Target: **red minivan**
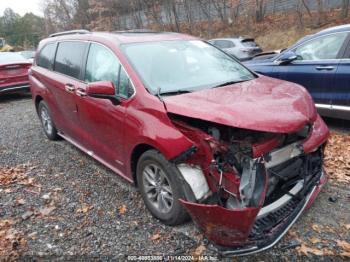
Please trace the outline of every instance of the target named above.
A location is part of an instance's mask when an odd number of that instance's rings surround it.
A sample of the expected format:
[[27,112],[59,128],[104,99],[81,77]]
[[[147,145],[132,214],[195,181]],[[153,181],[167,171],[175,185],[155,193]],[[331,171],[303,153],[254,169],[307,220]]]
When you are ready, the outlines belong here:
[[304,88],[295,84],[255,74],[234,59],[215,47],[197,38],[183,34],[136,31],[109,33],[76,30],[54,34],[40,43],[30,75],[31,90],[34,102],[46,136],[52,141],[61,136],[138,187],[148,209],[157,218],[167,225],[176,225],[185,221],[190,216],[222,255],[238,255],[255,253],[273,246],[288,230],[298,218],[312,203],[327,179],[323,166],[323,149],[329,134],[328,128],[317,113],[312,99]]

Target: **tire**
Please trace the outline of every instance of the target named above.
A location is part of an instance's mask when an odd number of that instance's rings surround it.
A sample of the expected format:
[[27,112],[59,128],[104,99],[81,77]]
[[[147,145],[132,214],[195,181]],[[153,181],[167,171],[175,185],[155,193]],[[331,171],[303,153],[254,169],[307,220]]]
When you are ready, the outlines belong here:
[[53,141],[59,139],[58,131],[57,130],[51,116],[51,112],[46,102],[42,100],[39,104],[38,107],[38,113],[44,132],[48,139]]
[[[155,150],[148,150],[140,158],[137,165],[137,180],[139,189],[145,204],[153,216],[168,225],[179,225],[189,219],[187,212],[179,201],[179,199],[186,199],[183,184],[180,179],[181,175],[175,165],[166,160],[162,154]],[[152,177],[154,182],[152,185]],[[172,205],[168,205],[171,201]],[[162,177],[164,179],[158,179]],[[171,196],[173,200],[170,200]]]

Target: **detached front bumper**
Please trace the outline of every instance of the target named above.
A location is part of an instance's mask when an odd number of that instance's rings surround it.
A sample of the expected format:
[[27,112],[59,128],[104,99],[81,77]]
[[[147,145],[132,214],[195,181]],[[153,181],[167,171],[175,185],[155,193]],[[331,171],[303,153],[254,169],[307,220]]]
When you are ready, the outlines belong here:
[[[267,216],[259,219],[259,208],[226,209],[217,205],[206,205],[181,201],[184,205],[196,224],[202,229],[207,238],[215,243],[218,252],[224,256],[239,256],[252,254],[263,251],[272,247],[282,238],[297,220],[301,214],[311,206],[327,179],[325,172],[322,170],[318,175],[316,181],[305,189],[304,197],[300,199],[292,199],[284,206],[272,212]],[[269,219],[276,223],[266,231],[259,231],[259,227],[265,227]]]

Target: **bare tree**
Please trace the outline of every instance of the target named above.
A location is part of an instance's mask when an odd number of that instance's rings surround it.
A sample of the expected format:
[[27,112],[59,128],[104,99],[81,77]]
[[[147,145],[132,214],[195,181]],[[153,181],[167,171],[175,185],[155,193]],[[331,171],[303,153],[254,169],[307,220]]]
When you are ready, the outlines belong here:
[[300,0],[299,3],[301,3],[304,8],[305,8],[307,12],[310,17],[312,16],[310,9],[306,3],[305,0]]
[[265,15],[264,0],[256,0],[256,22],[262,22],[264,18]]
[[341,17],[344,18],[348,17],[349,4],[349,0],[342,0]]
[[323,23],[325,14],[324,11],[324,1],[322,0],[317,0],[317,4],[318,16],[318,22],[317,20],[318,25],[321,25]]
[[201,10],[204,15],[208,25],[208,32],[207,36],[210,38],[211,38],[213,33],[212,30],[212,16],[211,14],[212,10],[211,5],[212,1],[210,0],[196,0],[198,4],[199,5]]

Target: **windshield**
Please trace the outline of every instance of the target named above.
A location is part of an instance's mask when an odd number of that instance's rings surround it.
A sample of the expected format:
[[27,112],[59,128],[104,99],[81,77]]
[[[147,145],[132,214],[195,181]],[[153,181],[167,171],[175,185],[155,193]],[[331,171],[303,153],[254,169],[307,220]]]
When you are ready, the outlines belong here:
[[218,85],[231,82],[238,82],[250,80],[256,77],[252,73],[232,58],[216,48],[202,41],[197,40],[193,41],[167,41],[146,43],[128,44],[123,46],[124,52],[139,75],[147,88],[152,94],[163,93],[167,93],[183,91],[195,91],[207,88],[217,87]]
[[4,64],[5,63],[20,62],[24,62],[25,60],[25,58],[19,54],[17,53],[13,53],[10,52],[6,53],[0,53],[0,63]]
[[23,56],[23,57],[27,59],[31,59],[34,58],[35,54],[35,51],[23,51],[18,53]]

